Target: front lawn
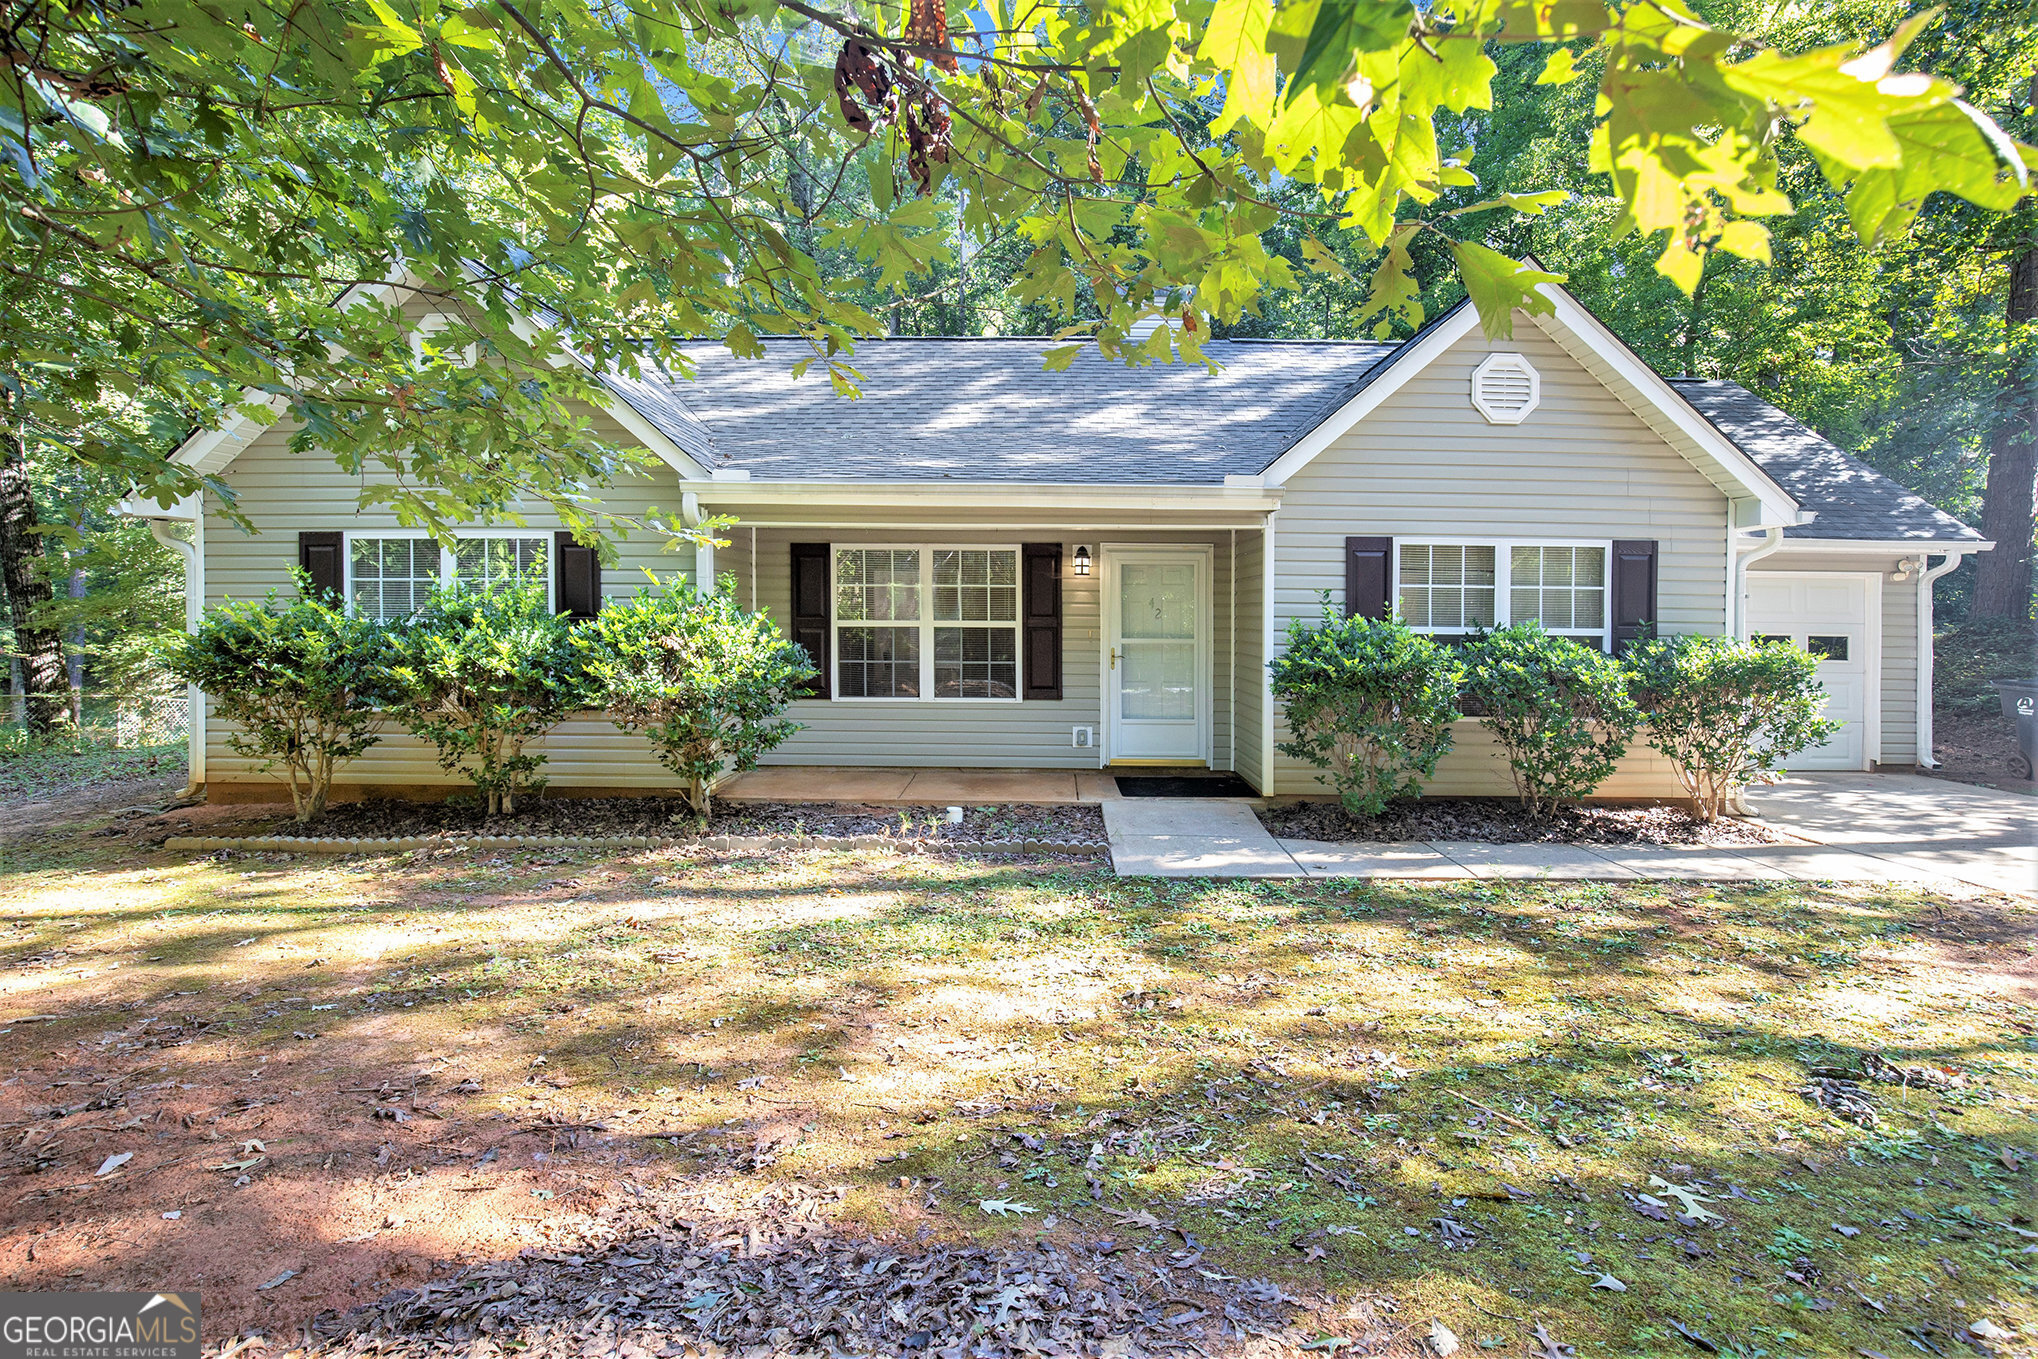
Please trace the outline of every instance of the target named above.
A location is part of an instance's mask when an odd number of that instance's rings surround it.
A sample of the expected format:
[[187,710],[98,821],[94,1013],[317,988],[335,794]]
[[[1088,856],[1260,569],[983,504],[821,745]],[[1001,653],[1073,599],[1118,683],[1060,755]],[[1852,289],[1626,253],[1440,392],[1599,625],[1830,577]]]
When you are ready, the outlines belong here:
[[395,1296],[384,1322],[450,1338],[533,1325],[530,1298],[573,1294],[545,1315],[628,1355],[694,1329],[826,1352],[808,1326],[831,1271],[912,1273],[937,1254],[1000,1280],[938,1325],[870,1302],[844,1352],[1007,1352],[1028,1315],[1012,1261],[1030,1258],[1186,1304],[1142,1329],[1099,1302],[1085,1353],[1141,1353],[1158,1330],[1214,1355],[1248,1352],[1238,1328],[1276,1308],[1275,1352],[1408,1353],[1455,1336],[1465,1354],[1790,1356],[2014,1351],[2038,1337],[2038,1225],[2031,1221],[2038,1136],[2038,919],[2027,904],[1858,887],[1181,882],[1118,879],[1091,865],[821,852],[740,859],[672,849],[611,858],[554,851],[351,859],[171,855],[84,837],[81,828],[19,847],[0,891],[8,1069],[0,1077],[0,1271],[13,1287],[198,1288],[211,1342],[259,1328],[279,1353],[312,1315]]

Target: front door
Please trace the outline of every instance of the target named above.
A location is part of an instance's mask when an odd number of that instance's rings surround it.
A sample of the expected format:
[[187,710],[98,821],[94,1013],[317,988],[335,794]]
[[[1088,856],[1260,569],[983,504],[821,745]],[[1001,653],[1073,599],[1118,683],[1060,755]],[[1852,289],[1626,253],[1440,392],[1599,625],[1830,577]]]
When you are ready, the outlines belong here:
[[1206,763],[1209,752],[1210,690],[1208,586],[1211,560],[1206,552],[1171,549],[1105,549],[1106,674],[1106,760],[1116,763]]

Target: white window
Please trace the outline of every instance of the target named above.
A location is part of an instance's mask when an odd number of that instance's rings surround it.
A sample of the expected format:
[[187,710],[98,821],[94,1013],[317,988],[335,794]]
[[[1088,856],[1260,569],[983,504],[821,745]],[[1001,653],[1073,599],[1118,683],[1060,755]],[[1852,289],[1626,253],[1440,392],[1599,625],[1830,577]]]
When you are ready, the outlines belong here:
[[1607,568],[1610,546],[1607,542],[1441,541],[1397,539],[1395,596],[1402,619],[1418,631],[1450,635],[1534,620],[1554,632],[1606,650],[1609,639]]
[[833,550],[836,695],[841,698],[967,699],[1018,700],[1018,651],[1019,567],[1017,548],[885,546],[840,546]]
[[459,535],[454,551],[446,551],[433,539],[416,534],[348,535],[346,596],[356,613],[382,622],[404,618],[422,606],[434,588],[480,585],[523,573],[543,581],[548,576],[549,546],[543,536],[480,533]]

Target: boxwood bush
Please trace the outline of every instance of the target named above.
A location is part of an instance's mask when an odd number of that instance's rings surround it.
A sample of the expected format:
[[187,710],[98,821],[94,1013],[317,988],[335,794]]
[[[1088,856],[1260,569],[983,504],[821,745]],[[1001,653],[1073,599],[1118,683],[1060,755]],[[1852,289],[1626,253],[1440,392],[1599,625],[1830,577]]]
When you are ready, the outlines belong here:
[[1336,791],[1346,811],[1356,815],[1379,815],[1394,800],[1416,797],[1452,743],[1451,724],[1461,716],[1457,698],[1465,669],[1453,650],[1409,629],[1401,620],[1342,616],[1327,599],[1317,621],[1291,620],[1284,653],[1270,662],[1273,695],[1284,704],[1292,738],[1279,744],[1279,751],[1329,772],[1317,777]]
[[1670,760],[1701,821],[1715,820],[1730,798],[1794,753],[1821,742],[1840,725],[1820,715],[1826,694],[1817,677],[1817,659],[1791,641],[1757,642],[1710,636],[1648,638],[1630,649],[1625,658],[1633,693],[1647,716],[1652,743]]
[[1533,815],[1542,815],[1587,796],[1611,774],[1634,737],[1642,714],[1629,692],[1625,668],[1614,658],[1572,640],[1550,634],[1537,623],[1529,622],[1477,634],[1466,643],[1467,691],[1483,710],[1481,721],[1505,750],[1521,804]]
[[172,674],[207,693],[219,715],[236,725],[226,739],[229,747],[265,771],[281,767],[287,777],[296,821],[306,824],[324,811],[336,766],[375,745],[382,720],[380,706],[392,696],[385,671],[385,635],[375,623],[349,616],[339,604],[312,590],[300,572],[298,597],[280,600],[273,590],[262,603],[227,601],[205,612],[193,633],[172,635],[163,646],[163,661]]
[[566,616],[552,613],[541,579],[513,576],[482,587],[461,587],[435,592],[417,613],[388,629],[393,716],[405,729],[436,746],[441,766],[469,777],[490,815],[514,812],[517,795],[543,787],[543,756],[527,748],[573,712],[599,705],[599,687],[585,671]]
[[685,581],[673,581],[626,602],[613,603],[575,630],[574,643],[617,728],[645,735],[661,763],[683,780],[691,809],[703,821],[709,814],[712,783],[726,770],[754,770],[760,757],[793,736],[801,727],[783,717],[784,709],[815,673],[803,648],[786,638],[766,615],[745,612],[728,592],[696,593]]

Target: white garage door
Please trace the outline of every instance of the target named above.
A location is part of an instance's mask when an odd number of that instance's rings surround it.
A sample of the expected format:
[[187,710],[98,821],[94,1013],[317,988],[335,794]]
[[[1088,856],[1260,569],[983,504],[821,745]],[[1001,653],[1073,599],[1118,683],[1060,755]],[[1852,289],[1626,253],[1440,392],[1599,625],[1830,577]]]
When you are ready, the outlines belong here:
[[1819,677],[1828,694],[1825,716],[1842,724],[1827,742],[1799,753],[1787,763],[1791,769],[1864,770],[1878,753],[1870,749],[1872,705],[1879,700],[1879,576],[1781,572],[1750,572],[1748,579],[1748,626],[1752,636],[1788,638],[1820,657]]

